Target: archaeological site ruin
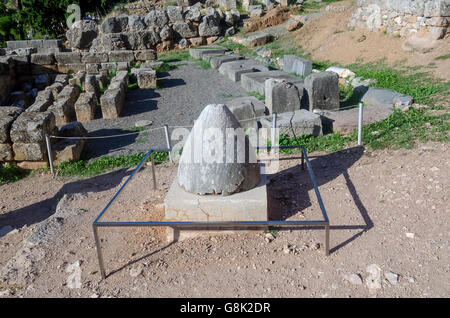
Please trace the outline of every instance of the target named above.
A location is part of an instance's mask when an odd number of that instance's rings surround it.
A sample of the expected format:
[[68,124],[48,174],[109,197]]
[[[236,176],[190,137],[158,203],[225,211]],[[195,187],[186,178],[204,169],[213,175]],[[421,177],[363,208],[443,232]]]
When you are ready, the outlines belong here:
[[[54,18],[58,24],[40,28],[30,22],[13,23],[29,11],[26,1],[2,1],[0,13],[17,31],[0,21],[0,203],[0,247],[6,251],[0,258],[0,297],[121,297],[292,297],[318,297],[421,296],[430,279],[434,289],[424,296],[449,296],[448,273],[440,272],[447,264],[441,248],[431,256],[417,256],[424,268],[414,268],[411,254],[423,250],[433,253],[431,245],[448,243],[448,236],[433,237],[434,244],[419,245],[417,238],[429,239],[433,235],[416,227],[426,217],[427,231],[448,233],[448,223],[443,215],[448,199],[444,184],[448,171],[448,96],[450,73],[450,1],[446,0],[205,0],[143,0],[139,1],[92,1],[88,11],[79,0],[70,5],[52,4],[65,18]],[[82,269],[81,282],[71,278]],[[435,231],[433,218],[443,218]],[[437,215],[421,215],[431,208]],[[426,276],[437,270],[437,279]]]

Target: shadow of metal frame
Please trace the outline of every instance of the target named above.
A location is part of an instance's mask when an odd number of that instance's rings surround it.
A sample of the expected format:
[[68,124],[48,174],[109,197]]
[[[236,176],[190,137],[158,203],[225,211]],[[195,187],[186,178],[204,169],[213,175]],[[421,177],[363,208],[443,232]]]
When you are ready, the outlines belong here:
[[285,221],[241,221],[219,222],[144,222],[102,222],[100,220],[119,196],[150,156],[152,164],[153,188],[157,188],[156,182],[155,167],[153,156],[153,152],[170,152],[171,148],[157,149],[150,149],[132,173],[93,222],[93,230],[97,253],[100,271],[102,279],[106,279],[106,274],[103,255],[98,230],[99,227],[169,227],[176,231],[189,229],[190,230],[248,230],[267,229],[268,227],[289,228],[316,226],[324,227],[325,233],[325,255],[329,256],[330,248],[330,225],[327,213],[323,203],[313,170],[304,145],[295,145],[291,146],[279,146],[253,147],[256,149],[264,149],[269,150],[288,148],[302,148],[301,166],[303,171],[305,162],[311,179],[313,183],[315,192],[322,214],[323,220]]

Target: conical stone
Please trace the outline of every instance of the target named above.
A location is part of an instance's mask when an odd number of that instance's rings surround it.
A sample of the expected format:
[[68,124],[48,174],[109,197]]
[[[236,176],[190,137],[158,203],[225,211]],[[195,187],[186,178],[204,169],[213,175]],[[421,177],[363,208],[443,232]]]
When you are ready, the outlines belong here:
[[205,107],[197,120],[184,145],[178,168],[178,182],[181,187],[190,192],[198,194],[219,194],[226,195],[249,190],[257,186],[260,181],[260,174],[255,152],[251,145],[247,136],[236,119],[227,106],[220,104],[212,104]]

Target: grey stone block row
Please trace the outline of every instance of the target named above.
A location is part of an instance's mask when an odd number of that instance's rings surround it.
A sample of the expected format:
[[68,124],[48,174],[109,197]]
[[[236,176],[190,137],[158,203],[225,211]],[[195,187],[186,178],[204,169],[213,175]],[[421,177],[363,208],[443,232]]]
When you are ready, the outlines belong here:
[[21,40],[19,41],[7,41],[7,50],[14,50],[24,48],[35,48],[38,53],[42,53],[59,52],[62,48],[62,40]]
[[101,96],[100,101],[102,113],[103,118],[107,118],[110,119],[119,117],[123,107],[124,106],[126,91],[129,82],[128,75],[128,71],[118,71],[115,77],[111,81],[110,85],[103,95]]

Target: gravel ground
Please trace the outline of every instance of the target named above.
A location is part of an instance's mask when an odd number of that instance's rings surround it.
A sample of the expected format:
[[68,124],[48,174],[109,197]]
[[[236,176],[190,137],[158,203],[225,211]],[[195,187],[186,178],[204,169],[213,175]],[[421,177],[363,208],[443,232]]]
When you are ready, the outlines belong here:
[[[112,119],[96,119],[87,123],[83,124],[92,136],[101,136],[128,133],[138,120],[150,120],[154,122],[148,129],[159,128],[166,124],[170,126],[192,126],[205,106],[212,103],[223,103],[234,98],[249,95],[240,86],[240,84],[228,80],[218,72],[210,69],[203,70],[196,61],[183,61],[174,64],[180,65],[175,69],[162,75],[159,79],[159,85],[164,88],[158,89],[139,89],[131,91],[127,95],[125,105],[120,118]],[[136,135],[119,138],[94,140],[88,141],[84,155],[85,159],[106,155],[130,154],[147,151],[151,147],[166,148],[166,143],[163,128],[136,136]]]
[[[11,228],[0,235],[0,283],[0,297],[277,297],[448,297],[450,293],[450,230],[448,222],[449,204],[449,144],[430,143],[408,150],[363,152],[356,148],[330,154],[319,153],[309,154],[331,223],[331,256],[325,257],[323,247],[324,232],[321,228],[267,233],[244,233],[191,239],[167,245],[164,229],[135,228],[99,229],[108,276],[105,281],[100,279],[91,223],[132,171],[120,170],[87,179],[61,178],[52,179],[48,173],[36,174],[12,184],[0,186],[0,229]],[[269,177],[269,216],[274,219],[301,220],[318,219],[320,210],[307,172],[299,169],[299,157],[280,160],[281,171]],[[157,166],[158,190],[152,190],[151,169],[143,169],[111,208],[103,221],[159,220],[163,214],[163,200],[176,175],[176,166],[166,163]],[[58,216],[60,221],[51,226],[44,237],[46,241],[32,246],[26,241],[42,224],[37,223]]]

